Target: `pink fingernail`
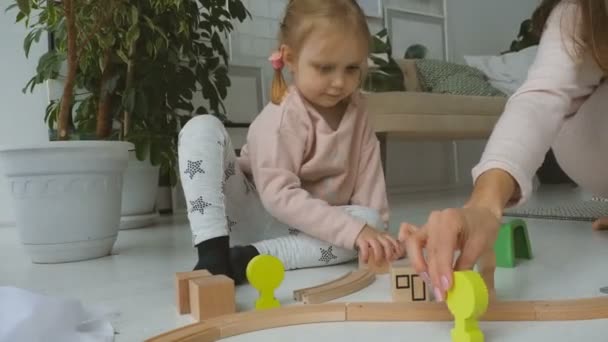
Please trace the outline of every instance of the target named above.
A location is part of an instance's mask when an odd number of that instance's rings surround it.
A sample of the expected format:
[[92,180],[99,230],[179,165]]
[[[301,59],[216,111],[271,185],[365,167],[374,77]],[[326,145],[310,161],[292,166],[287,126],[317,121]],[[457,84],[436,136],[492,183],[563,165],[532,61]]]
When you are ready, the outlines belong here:
[[435,288],[434,290],[435,296],[436,301],[438,302],[442,302],[443,300],[443,295],[440,289],[439,288]]
[[448,291],[450,288],[450,283],[447,277],[446,276],[442,276],[441,279],[442,286],[444,291]]

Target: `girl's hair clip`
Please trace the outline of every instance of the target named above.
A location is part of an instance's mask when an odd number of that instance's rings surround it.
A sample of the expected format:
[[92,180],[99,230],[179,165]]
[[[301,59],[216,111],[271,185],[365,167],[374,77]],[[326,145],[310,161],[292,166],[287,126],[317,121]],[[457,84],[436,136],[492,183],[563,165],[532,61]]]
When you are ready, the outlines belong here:
[[271,62],[273,69],[277,70],[281,70],[284,66],[283,56],[281,52],[277,51],[272,53],[268,60]]

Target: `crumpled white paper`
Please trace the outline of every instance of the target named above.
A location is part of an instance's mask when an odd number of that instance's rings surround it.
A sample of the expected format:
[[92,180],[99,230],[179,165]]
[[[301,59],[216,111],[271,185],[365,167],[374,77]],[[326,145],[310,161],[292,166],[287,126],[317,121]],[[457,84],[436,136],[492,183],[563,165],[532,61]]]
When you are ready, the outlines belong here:
[[52,342],[56,341],[67,342],[114,342],[114,329],[108,320],[101,314],[86,310],[78,300],[58,298],[37,294],[26,290],[13,287],[0,287],[0,342]]

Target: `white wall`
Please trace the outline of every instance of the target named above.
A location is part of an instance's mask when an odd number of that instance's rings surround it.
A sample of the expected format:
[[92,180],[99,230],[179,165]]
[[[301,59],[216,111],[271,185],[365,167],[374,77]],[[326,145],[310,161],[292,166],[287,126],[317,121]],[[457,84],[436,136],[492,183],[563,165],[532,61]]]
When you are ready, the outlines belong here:
[[[517,36],[521,22],[530,17],[534,10],[540,2],[539,0],[461,0],[447,2],[449,55],[451,61],[464,64],[464,55],[477,55],[498,54],[508,49],[511,43]],[[467,185],[472,184],[471,173],[471,168],[478,162],[485,145],[486,141],[462,141],[457,143],[457,164],[460,184]]]
[[[22,23],[15,24],[15,12],[5,13],[5,8],[14,1],[10,0],[0,0],[0,40],[1,44],[0,77],[0,145],[41,142],[47,140],[46,126],[43,121],[44,113],[46,106],[46,92],[44,87],[40,87],[32,94],[23,94],[22,89],[33,74],[39,56],[46,51],[46,38],[41,39],[40,44],[32,47],[29,59],[26,59],[23,50],[23,39],[27,33]],[[14,221],[14,215],[10,201],[7,180],[0,175],[0,225],[7,225]]]
[[540,0],[452,0],[447,2],[448,12],[448,28],[451,60],[457,62],[464,62],[463,55],[469,55],[497,53],[507,50],[519,31],[519,26],[522,21],[530,17]]

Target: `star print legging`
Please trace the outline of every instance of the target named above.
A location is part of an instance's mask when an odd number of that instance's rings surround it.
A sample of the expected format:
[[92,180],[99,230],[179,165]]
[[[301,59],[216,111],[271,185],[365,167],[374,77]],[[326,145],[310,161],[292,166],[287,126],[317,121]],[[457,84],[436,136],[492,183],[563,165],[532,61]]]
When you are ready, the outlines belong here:
[[[194,245],[212,238],[229,235],[231,246],[251,244],[262,254],[270,254],[280,259],[287,270],[336,264],[353,260],[357,256],[355,251],[341,248],[317,239],[290,227],[271,216],[264,208],[254,186],[239,168],[232,144],[228,134],[221,122],[212,115],[201,115],[190,120],[180,133],[179,144],[179,163],[181,180],[187,202],[188,214]],[[382,226],[382,220],[376,210],[358,206],[343,206],[344,210],[354,216],[362,218],[372,226]]]

